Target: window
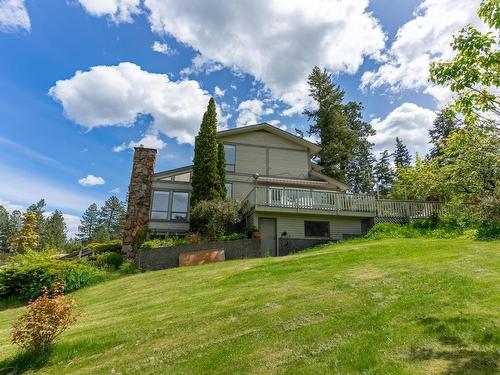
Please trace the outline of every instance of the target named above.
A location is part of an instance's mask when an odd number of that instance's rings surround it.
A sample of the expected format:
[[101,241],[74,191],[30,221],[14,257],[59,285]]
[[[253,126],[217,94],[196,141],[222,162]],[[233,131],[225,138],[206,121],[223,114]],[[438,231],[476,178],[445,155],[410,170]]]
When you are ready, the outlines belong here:
[[304,221],[305,232],[305,236],[308,237],[330,237],[329,221]]
[[172,204],[172,208],[171,219],[177,221],[187,221],[188,203],[188,192],[173,192]]
[[236,153],[234,145],[230,145],[224,144],[225,159],[226,167],[226,171],[230,172],[234,172],[235,170],[235,153]]
[[233,184],[231,183],[225,183],[226,191],[226,197],[228,198],[232,198],[233,194],[232,188],[233,190]]
[[191,175],[190,172],[187,172],[187,173],[176,175],[174,177],[174,181],[181,182],[189,182],[190,180]]
[[156,220],[168,220],[168,213],[169,199],[170,193],[167,191],[153,191],[153,200],[151,214],[151,219]]

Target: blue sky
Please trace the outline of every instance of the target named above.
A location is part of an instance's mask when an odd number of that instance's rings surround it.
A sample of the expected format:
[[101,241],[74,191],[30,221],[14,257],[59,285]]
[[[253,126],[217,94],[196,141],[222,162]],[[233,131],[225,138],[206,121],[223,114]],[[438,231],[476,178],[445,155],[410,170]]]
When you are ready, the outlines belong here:
[[475,12],[479,1],[463,0],[408,0],[282,1],[144,0],[0,0],[0,191],[0,203],[13,210],[45,197],[49,210],[61,208],[72,223],[91,202],[102,203],[112,192],[124,199],[127,188],[134,142],[160,148],[156,169],[162,170],[189,164],[192,156],[192,141],[209,96],[215,95],[222,128],[267,121],[293,132],[295,128],[307,129],[307,122],[300,112],[309,105],[305,83],[306,75],[315,64],[326,67],[345,91],[347,100],[361,101],[365,105],[364,118],[373,124],[378,133],[374,140],[377,151],[392,147],[395,135],[402,137],[413,152],[426,153],[426,135],[436,110],[450,99],[450,93],[427,82],[427,67],[430,60],[451,56],[449,44],[453,32],[468,23],[478,24]]

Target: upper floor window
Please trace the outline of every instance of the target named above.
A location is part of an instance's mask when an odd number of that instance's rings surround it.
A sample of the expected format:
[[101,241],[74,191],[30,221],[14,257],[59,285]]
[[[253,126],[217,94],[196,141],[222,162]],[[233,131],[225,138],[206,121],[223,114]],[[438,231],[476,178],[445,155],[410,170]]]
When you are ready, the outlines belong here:
[[226,165],[226,171],[230,172],[234,172],[235,170],[235,158],[236,154],[235,147],[234,145],[230,145],[224,144],[225,159]]
[[191,176],[190,172],[186,172],[188,173],[185,173],[177,175],[174,176],[174,181],[183,182],[189,182],[191,177]]
[[173,192],[172,200],[171,219],[177,221],[187,221],[188,203],[188,192]]
[[153,191],[153,200],[151,214],[151,219],[164,220],[168,219],[168,210],[170,193],[167,191]]

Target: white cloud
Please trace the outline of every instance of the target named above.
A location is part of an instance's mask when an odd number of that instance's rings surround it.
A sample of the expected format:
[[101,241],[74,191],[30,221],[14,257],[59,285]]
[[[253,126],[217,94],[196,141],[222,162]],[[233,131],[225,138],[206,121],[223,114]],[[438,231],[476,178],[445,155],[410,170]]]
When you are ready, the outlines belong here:
[[123,151],[128,148],[128,149],[132,149],[135,147],[141,146],[147,148],[153,148],[159,150],[163,149],[167,144],[162,140],[161,140],[157,134],[149,133],[151,134],[146,134],[143,138],[138,141],[130,141],[128,145],[124,143],[118,146],[113,147],[113,152],[119,152]]
[[26,209],[26,206],[24,205],[14,203],[8,200],[4,199],[0,197],[0,206],[2,206],[9,212],[16,210],[22,211]]
[[89,14],[99,17],[102,16],[108,16],[114,23],[127,22],[133,22],[132,16],[140,13],[140,0],[78,0],[79,2]]
[[[193,61],[193,70],[225,66],[252,75],[269,89],[274,97],[283,101],[293,107],[284,114],[299,113],[308,104],[306,78],[314,65],[319,65],[336,72],[355,73],[366,57],[379,58],[385,43],[385,35],[378,21],[367,9],[369,0],[324,1],[320,0],[264,0],[224,2],[213,0],[144,0],[148,12],[152,30],[161,35],[167,34],[197,50],[199,54]],[[248,22],[253,19],[263,22]]]
[[105,184],[105,180],[101,177],[98,177],[91,174],[90,174],[85,177],[78,180],[78,183],[83,186],[90,186],[101,185]]
[[63,213],[63,217],[66,225],[67,233],[67,238],[70,239],[76,237],[76,235],[79,231],[78,232],[78,227],[80,224],[80,217],[73,215]]
[[436,115],[433,111],[419,106],[413,103],[404,103],[387,115],[386,119],[375,118],[370,122],[377,134],[369,139],[375,143],[375,151],[378,152],[387,149],[392,153],[395,143],[395,138],[398,137],[403,141],[413,156],[417,152],[422,156],[429,150],[428,139],[428,132],[431,127]]
[[121,189],[118,187],[115,188],[109,191],[113,194],[118,195],[121,193]]
[[0,0],[0,31],[7,32],[14,32],[22,29],[30,31],[31,27],[30,19],[28,13],[26,9],[24,0]]
[[253,99],[251,100],[244,101],[239,104],[238,109],[239,114],[236,123],[237,127],[248,125],[257,124],[260,120],[261,116],[270,114],[274,113],[272,108],[265,108],[265,103],[257,99]]
[[214,91],[215,96],[222,97],[225,95],[226,90],[222,90],[219,86],[215,86]]
[[368,71],[363,74],[360,87],[375,89],[386,86],[393,92],[398,92],[405,89],[424,89],[425,93],[432,95],[441,106],[450,99],[451,94],[447,89],[436,87],[428,82],[428,73],[430,62],[437,59],[449,59],[452,55],[451,43],[453,34],[468,23],[480,25],[476,13],[480,0],[425,0],[415,9],[414,18],[400,27],[390,49],[385,57],[387,61],[380,66],[374,71]]
[[171,55],[175,53],[175,51],[170,48],[166,43],[162,43],[158,41],[155,41],[152,46],[153,51],[163,54],[167,55]]
[[197,81],[192,80],[170,81],[166,74],[151,73],[143,70],[137,65],[127,62],[114,66],[96,66],[85,72],[77,71],[72,78],[58,81],[49,91],[50,95],[62,104],[66,116],[77,123],[89,129],[100,126],[132,126],[139,114],[152,114],[153,120],[151,132],[159,131],[169,137],[176,138],[179,143],[193,143],[200,123],[210,97],[207,92],[202,89]]

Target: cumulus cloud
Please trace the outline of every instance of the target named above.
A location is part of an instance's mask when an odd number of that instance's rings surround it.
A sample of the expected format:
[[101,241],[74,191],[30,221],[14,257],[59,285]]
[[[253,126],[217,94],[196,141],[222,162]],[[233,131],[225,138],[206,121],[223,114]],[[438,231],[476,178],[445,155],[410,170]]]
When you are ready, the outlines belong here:
[[112,193],[116,195],[119,195],[121,193],[121,189],[118,187],[115,188],[109,191]]
[[128,148],[128,149],[132,149],[135,147],[141,146],[147,148],[151,148],[159,150],[163,149],[167,145],[164,141],[159,138],[158,134],[154,134],[150,133],[151,134],[146,134],[143,138],[138,141],[130,141],[128,145],[126,143],[122,143],[121,145],[113,147],[113,152],[121,152]]
[[387,115],[386,119],[375,118],[370,122],[377,133],[370,140],[375,143],[375,151],[378,152],[387,149],[392,152],[393,151],[396,137],[401,138],[413,156],[417,152],[422,156],[429,150],[428,139],[428,132],[431,127],[436,115],[434,111],[419,106],[413,103],[404,103]]
[[108,16],[110,20],[116,23],[124,22],[129,23],[133,21],[133,15],[139,14],[141,12],[140,7],[140,0],[78,0],[85,10],[90,14],[97,17]]
[[405,89],[423,89],[425,93],[432,95],[440,105],[445,104],[451,97],[451,93],[447,89],[434,86],[428,82],[428,72],[430,63],[437,59],[449,59],[452,55],[451,43],[453,34],[468,23],[480,25],[476,13],[480,0],[425,0],[415,9],[414,18],[400,27],[394,39],[391,47],[385,57],[386,61],[375,70],[365,72],[362,77],[361,88],[368,88],[375,89],[385,86],[392,92],[398,92]]
[[78,183],[83,186],[92,186],[101,185],[105,184],[105,180],[101,177],[98,177],[91,174],[90,174],[85,177],[78,180]]
[[239,104],[238,109],[239,114],[236,123],[237,127],[255,124],[259,122],[261,118],[261,116],[271,114],[274,112],[272,108],[265,108],[265,103],[260,100],[256,99],[244,101]]
[[[78,228],[81,223],[80,221],[80,217],[73,215],[63,213],[64,223],[65,221],[67,233],[67,238],[70,239],[76,237],[77,233],[79,232]],[[47,213],[50,214],[51,212]]]
[[167,75],[147,72],[137,65],[129,62],[125,62],[115,66],[96,66],[85,72],[77,71],[74,76],[68,79],[59,81],[48,91],[51,96],[62,104],[66,116],[80,125],[90,129],[101,126],[132,126],[139,115],[144,114],[150,114],[153,118],[151,133],[158,131],[169,137],[176,138],[179,143],[193,143],[198,128],[210,97],[207,92],[202,89],[197,81],[192,80],[170,81]]
[[25,0],[0,0],[0,31],[7,32],[14,32],[23,29],[29,31],[31,28],[31,24],[29,16],[25,6]]
[[[377,19],[367,9],[369,0],[350,0],[334,1],[312,0],[306,2],[301,0],[266,0],[223,2],[212,0],[144,0],[153,32],[161,35],[168,34],[199,52],[193,62],[193,71],[198,69],[227,67],[252,75],[269,89],[274,97],[281,100],[291,107],[284,114],[300,113],[308,103],[306,77],[314,65],[320,65],[332,71],[352,74],[356,72],[366,57],[380,58],[380,51],[385,47],[385,35]],[[248,23],[251,18],[265,21]]]
[[226,90],[222,90],[219,86],[215,86],[214,91],[215,96],[222,97],[225,95]]
[[169,47],[167,43],[162,43],[158,41],[155,41],[152,46],[152,50],[159,53],[167,55],[171,55],[174,54],[174,50],[173,50]]

